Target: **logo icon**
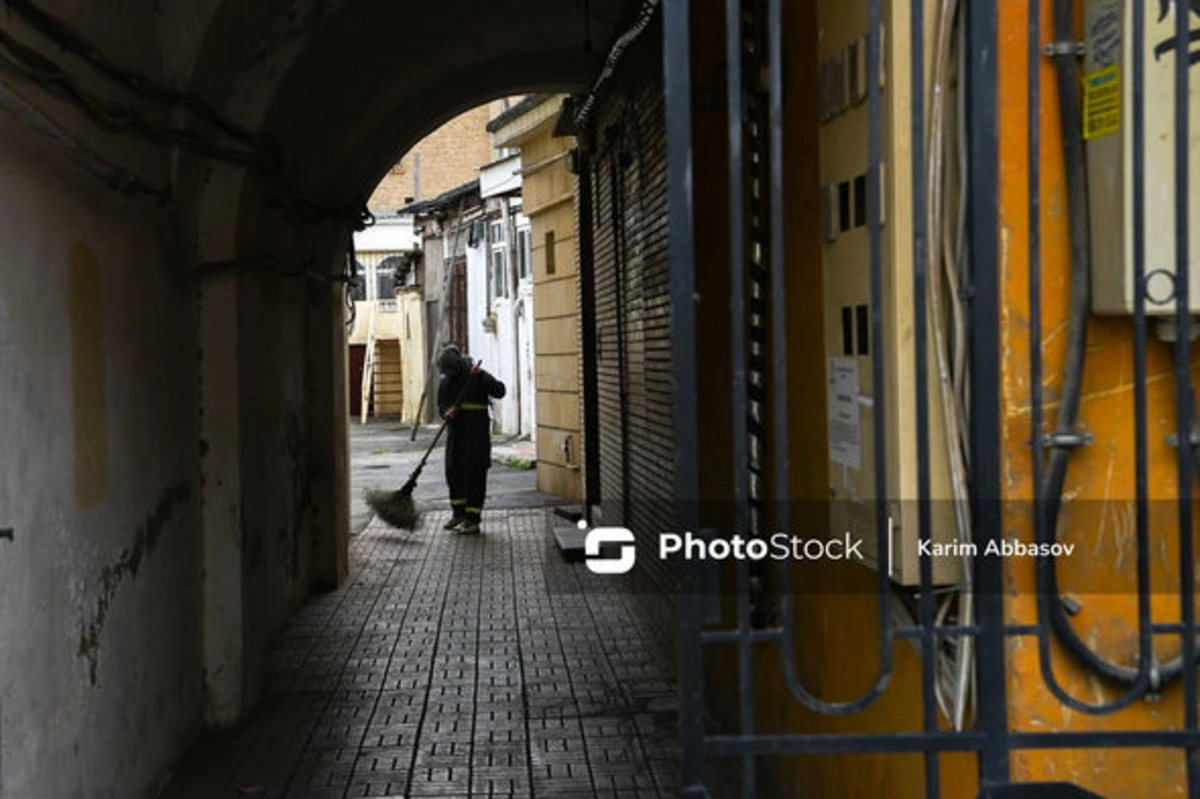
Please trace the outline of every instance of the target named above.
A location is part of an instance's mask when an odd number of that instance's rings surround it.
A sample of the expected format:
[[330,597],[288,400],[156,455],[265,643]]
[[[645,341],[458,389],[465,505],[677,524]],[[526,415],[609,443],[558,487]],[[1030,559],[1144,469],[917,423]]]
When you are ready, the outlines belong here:
[[[636,556],[634,544],[635,539],[632,530],[620,527],[597,527],[587,532],[585,539],[585,555],[587,568],[595,574],[625,574],[632,570]],[[614,557],[602,552],[606,545],[620,545],[619,556]],[[586,523],[581,521],[579,525],[580,529],[586,529]]]

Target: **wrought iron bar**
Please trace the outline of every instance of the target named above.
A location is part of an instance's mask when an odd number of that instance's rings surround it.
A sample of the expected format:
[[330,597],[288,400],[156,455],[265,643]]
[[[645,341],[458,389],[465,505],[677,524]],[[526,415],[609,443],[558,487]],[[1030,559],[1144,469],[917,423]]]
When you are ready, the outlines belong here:
[[[694,224],[689,0],[663,0],[663,61],[667,143],[671,332],[673,359],[673,407],[675,431],[674,483],[678,520],[682,530],[698,528],[697,502],[699,495],[697,448],[698,435],[695,324]],[[680,640],[681,738],[682,748],[681,773],[684,797],[703,799],[708,795],[704,787],[704,740],[703,649],[700,614],[696,611],[703,599],[698,570],[683,569],[685,600]]]
[[[732,444],[733,464],[734,530],[748,531],[750,523],[750,484],[748,434],[746,343],[746,278],[744,126],[742,71],[742,16],[741,0],[726,0],[725,8],[728,144],[728,212],[730,236],[730,294],[729,298],[732,396]],[[737,563],[737,625],[742,638],[738,643],[738,690],[739,728],[744,737],[754,733],[753,652],[748,636],[751,629],[750,584],[747,561]],[[753,797],[755,778],[755,763],[752,757],[742,758],[742,788],[744,797]]]
[[[1189,220],[1191,199],[1189,192],[1190,162],[1189,42],[1190,4],[1175,2],[1175,66],[1174,81],[1175,149],[1174,199],[1175,211],[1175,293],[1176,307],[1174,352],[1177,423],[1177,434],[1179,442],[1188,442],[1193,428],[1195,400],[1191,378],[1190,355],[1190,309]],[[1176,448],[1178,480],[1179,556],[1181,619],[1185,629],[1182,642],[1183,670],[1183,726],[1189,733],[1198,731],[1194,538],[1192,509],[1193,449],[1182,444]],[[1193,737],[1187,746],[1185,757],[1188,795],[1194,799],[1200,794],[1200,750]]]
[[[1001,499],[1000,379],[999,366],[1001,361],[998,209],[997,22],[997,5],[992,2],[967,2],[962,5],[967,27],[967,109],[969,173],[962,178],[968,188],[969,294],[971,298],[970,381],[973,408],[970,416],[973,538],[980,551],[1002,538]],[[984,738],[979,760],[981,788],[1009,782],[1009,742],[1008,735],[1003,571],[994,559],[976,558],[974,562],[978,623],[981,629],[976,648],[977,726]]]

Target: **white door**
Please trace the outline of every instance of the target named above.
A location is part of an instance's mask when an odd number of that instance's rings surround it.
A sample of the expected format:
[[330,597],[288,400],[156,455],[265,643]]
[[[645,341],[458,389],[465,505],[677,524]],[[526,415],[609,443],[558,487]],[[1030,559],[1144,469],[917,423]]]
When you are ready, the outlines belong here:
[[518,378],[521,382],[521,432],[536,442],[536,406],[537,402],[535,378],[533,335],[533,295],[531,281],[522,281],[520,289],[522,308],[518,326]]

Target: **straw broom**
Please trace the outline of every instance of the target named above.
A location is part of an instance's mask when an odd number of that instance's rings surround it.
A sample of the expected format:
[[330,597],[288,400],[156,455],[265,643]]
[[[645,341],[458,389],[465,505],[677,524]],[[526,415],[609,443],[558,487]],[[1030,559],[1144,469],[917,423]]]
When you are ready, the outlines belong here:
[[[365,491],[365,500],[378,517],[392,527],[411,531],[416,529],[420,522],[421,515],[412,496],[419,477],[430,455],[437,444],[450,421],[449,417],[444,419],[436,434],[413,473],[399,490],[392,491],[370,490]],[[474,376],[475,372],[473,366],[456,399],[453,407],[457,408]]]

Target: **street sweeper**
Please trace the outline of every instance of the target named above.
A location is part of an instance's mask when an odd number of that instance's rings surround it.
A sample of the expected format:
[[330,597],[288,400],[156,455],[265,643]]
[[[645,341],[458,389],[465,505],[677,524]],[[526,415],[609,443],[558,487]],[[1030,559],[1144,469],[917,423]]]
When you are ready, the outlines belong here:
[[440,374],[437,396],[438,409],[448,428],[445,455],[445,473],[453,516],[444,527],[465,534],[478,534],[486,493],[487,474],[491,464],[491,439],[490,400],[503,398],[506,393],[505,385],[461,353],[457,346],[450,344],[442,351],[437,361]]

